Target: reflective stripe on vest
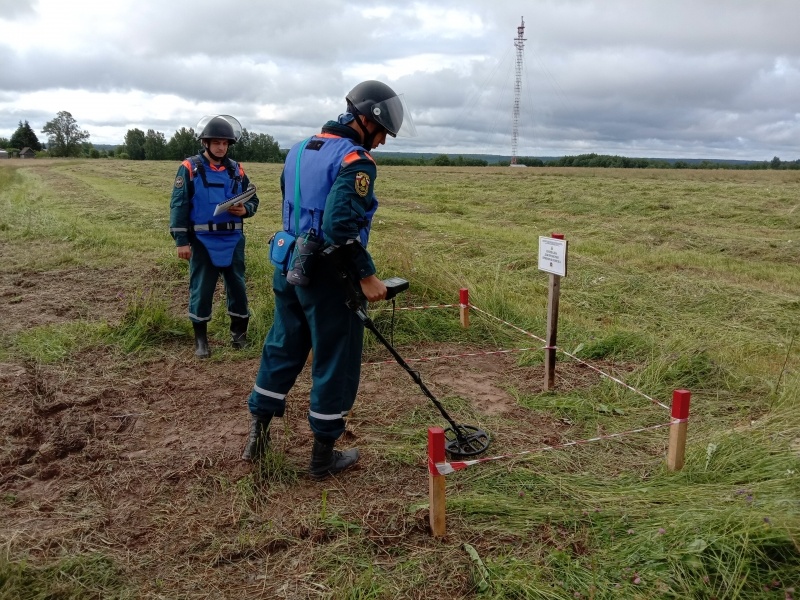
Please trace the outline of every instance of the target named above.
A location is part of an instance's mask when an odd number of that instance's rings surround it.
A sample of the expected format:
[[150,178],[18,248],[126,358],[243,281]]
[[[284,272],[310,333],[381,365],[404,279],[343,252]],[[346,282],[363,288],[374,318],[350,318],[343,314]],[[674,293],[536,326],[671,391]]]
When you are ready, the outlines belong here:
[[243,223],[239,222],[229,222],[227,223],[223,223],[197,224],[192,226],[192,230],[197,231],[224,231],[243,230]]

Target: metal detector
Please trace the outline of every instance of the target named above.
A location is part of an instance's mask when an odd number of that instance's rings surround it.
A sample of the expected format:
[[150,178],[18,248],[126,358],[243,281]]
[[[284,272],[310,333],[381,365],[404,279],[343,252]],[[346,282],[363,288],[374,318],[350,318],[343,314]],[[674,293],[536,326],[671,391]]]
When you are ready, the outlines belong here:
[[[380,332],[364,309],[365,299],[358,283],[343,262],[339,251],[341,247],[332,246],[323,251],[323,257],[332,259],[331,262],[337,269],[347,294],[347,305],[388,350],[397,362],[420,388],[427,398],[431,400],[442,416],[451,426],[445,430],[445,450],[454,458],[477,456],[487,450],[491,439],[486,431],[475,426],[456,423],[446,411],[444,407],[423,382],[419,374],[410,367],[390,343]],[[408,281],[398,277],[393,277],[383,281],[387,288],[387,295],[385,299],[389,300],[409,287]]]

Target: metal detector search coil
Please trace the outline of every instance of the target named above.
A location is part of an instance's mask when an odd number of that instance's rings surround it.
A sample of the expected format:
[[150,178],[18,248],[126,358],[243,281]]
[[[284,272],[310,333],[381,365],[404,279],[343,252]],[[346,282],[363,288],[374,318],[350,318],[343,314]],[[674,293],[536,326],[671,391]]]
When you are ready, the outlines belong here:
[[451,428],[445,429],[445,449],[452,457],[457,458],[476,456],[484,452],[488,447],[491,440],[489,435],[485,430],[469,425],[457,425],[458,429]]

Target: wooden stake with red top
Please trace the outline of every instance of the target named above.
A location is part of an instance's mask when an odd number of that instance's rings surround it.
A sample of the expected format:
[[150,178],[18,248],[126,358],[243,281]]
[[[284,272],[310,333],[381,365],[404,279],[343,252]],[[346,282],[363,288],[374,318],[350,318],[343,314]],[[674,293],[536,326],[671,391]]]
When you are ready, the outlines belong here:
[[460,319],[462,327],[467,328],[469,327],[469,290],[466,288],[460,288]]
[[445,437],[444,430],[440,427],[429,427],[428,432],[428,456],[429,478],[429,520],[432,533],[434,537],[443,537],[446,531],[445,516],[445,477],[437,471],[435,464],[445,462]]
[[684,465],[690,400],[691,396],[690,391],[681,389],[673,391],[673,399],[671,412],[672,420],[670,431],[667,461],[667,466],[670,471],[680,471]]

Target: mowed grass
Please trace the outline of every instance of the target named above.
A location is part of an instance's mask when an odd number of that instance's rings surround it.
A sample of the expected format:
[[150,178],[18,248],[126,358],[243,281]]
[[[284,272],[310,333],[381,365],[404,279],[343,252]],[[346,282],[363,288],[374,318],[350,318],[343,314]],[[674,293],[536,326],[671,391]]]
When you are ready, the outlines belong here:
[[[800,594],[800,237],[800,172],[382,167],[376,187],[381,204],[369,243],[382,276],[399,275],[411,280],[411,290],[398,301],[408,306],[458,302],[458,289],[468,287],[473,305],[536,335],[544,336],[548,277],[537,269],[538,236],[561,232],[569,242],[569,272],[562,282],[558,346],[588,362],[625,366],[625,383],[666,404],[679,387],[693,392],[686,466],[675,474],[665,470],[666,428],[570,448],[534,453],[472,467],[448,476],[448,537],[425,545],[389,535],[379,541],[365,526],[322,504],[307,525],[325,529],[327,543],[314,545],[283,532],[279,543],[297,552],[319,579],[309,596],[335,598],[399,598],[456,597],[509,598],[789,598]],[[177,164],[56,160],[0,165],[0,274],[45,273],[64,266],[130,270],[142,277],[120,320],[80,317],[12,333],[0,332],[0,361],[49,364],[91,347],[110,347],[130,363],[169,352],[175,342],[190,344],[185,310],[186,264],[177,261],[168,231],[168,199]],[[115,552],[88,552],[55,560],[20,550],[6,529],[0,551],[0,598],[185,597],[136,578]],[[569,437],[550,440],[547,445],[666,423],[669,412],[606,378],[594,386],[549,392],[509,389],[520,407],[569,426]],[[254,573],[270,569],[258,549],[279,542],[251,524],[254,515],[270,512],[263,494],[264,481],[290,495],[298,475],[276,454],[257,473],[234,482],[220,478],[193,502],[226,502],[243,523],[238,538],[211,540],[231,554],[252,556]],[[397,346],[421,348],[440,343],[487,349],[537,346],[537,342],[474,310],[468,331],[440,311],[408,311],[393,324]],[[279,165],[245,165],[262,199],[258,215],[248,223],[248,269],[254,338],[262,339],[271,324],[272,298],[265,242],[280,224]],[[371,432],[392,438],[386,449],[396,463],[407,468],[424,440],[429,415],[411,412],[390,428]],[[426,508],[423,497],[390,497],[402,522]],[[487,418],[488,425],[532,439],[526,423]],[[211,335],[225,339],[224,304],[216,303]],[[243,354],[223,353],[213,360],[236,363],[259,355],[257,343]],[[471,408],[453,396],[446,405],[472,423]],[[519,364],[540,365],[542,352],[520,354]],[[388,312],[374,313],[381,328],[390,327]],[[380,348],[368,334],[367,356]],[[179,565],[180,555],[161,559]]]

